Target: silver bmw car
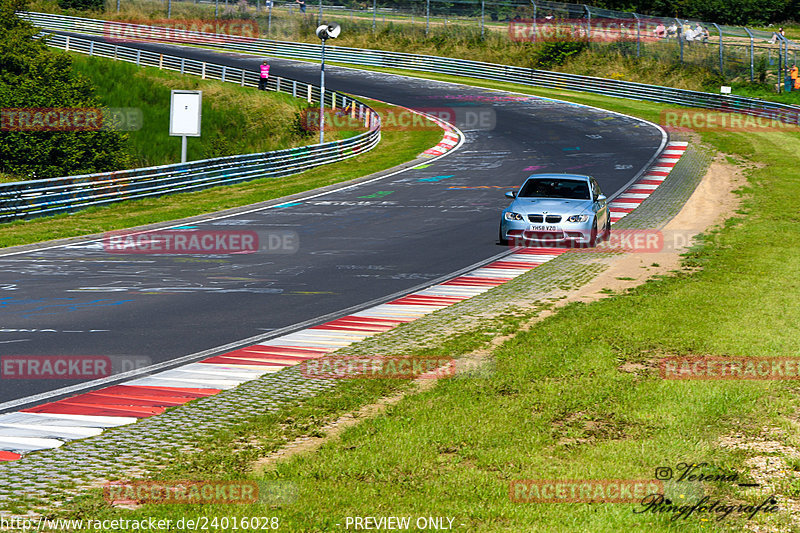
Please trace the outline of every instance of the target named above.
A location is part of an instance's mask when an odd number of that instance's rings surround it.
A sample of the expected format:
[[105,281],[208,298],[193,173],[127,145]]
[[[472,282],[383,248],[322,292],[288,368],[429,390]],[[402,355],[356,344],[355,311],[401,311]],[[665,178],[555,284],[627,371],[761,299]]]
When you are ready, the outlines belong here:
[[518,192],[509,192],[505,195],[514,200],[502,213],[499,235],[501,244],[508,244],[511,240],[514,244],[521,245],[530,243],[556,245],[594,246],[598,240],[608,238],[611,231],[610,214],[606,199],[595,179],[590,176],[566,174],[534,174],[527,179]]

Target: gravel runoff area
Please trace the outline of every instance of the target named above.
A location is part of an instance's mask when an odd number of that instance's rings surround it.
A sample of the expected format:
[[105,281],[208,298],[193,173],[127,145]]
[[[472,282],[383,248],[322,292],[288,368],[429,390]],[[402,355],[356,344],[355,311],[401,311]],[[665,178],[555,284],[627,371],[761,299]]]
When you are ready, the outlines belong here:
[[[68,443],[62,447],[30,454],[17,461],[0,463],[0,514],[11,503],[26,507],[34,512],[67,501],[83,487],[95,486],[112,479],[145,477],[171,462],[174,457],[193,450],[193,444],[199,436],[238,425],[253,413],[273,412],[284,406],[335,388],[339,380],[310,379],[302,376],[299,367],[292,367],[257,379],[210,397],[199,399],[130,425],[106,430],[99,436]],[[338,351],[341,355],[405,353],[441,341],[442,332],[466,331],[479,327],[482,319],[507,313],[517,305],[530,309],[538,303],[545,304],[561,298],[569,290],[585,285],[608,266],[601,259],[609,253],[567,253],[499,287]],[[615,229],[659,229],[678,213],[702,178],[713,156],[691,145],[664,183],[638,208],[616,224]]]

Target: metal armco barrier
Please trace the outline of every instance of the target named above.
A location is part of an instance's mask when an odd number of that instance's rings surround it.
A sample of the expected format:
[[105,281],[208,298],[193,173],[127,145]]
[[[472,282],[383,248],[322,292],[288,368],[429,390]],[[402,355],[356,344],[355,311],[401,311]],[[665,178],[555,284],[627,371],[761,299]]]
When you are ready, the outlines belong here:
[[[290,149],[193,161],[185,163],[93,174],[0,184],[0,222],[55,214],[127,200],[198,190],[216,186],[237,183],[259,178],[285,176],[329,163],[340,161],[370,150],[380,142],[381,134],[379,114],[361,102],[333,92],[325,92],[326,105],[342,109],[349,105],[369,130],[347,139]],[[259,75],[255,72],[78,38],[52,34],[48,39],[48,44],[63,49],[191,74],[241,85],[257,87]],[[300,81],[285,78],[269,77],[268,88],[319,103],[320,88]]]
[[[326,57],[330,61],[361,65],[439,73],[534,86],[594,93],[621,98],[636,99],[694,107],[707,108],[769,118],[792,124],[800,124],[800,107],[757,99],[730,95],[723,95],[616,80],[553,72],[460,59],[375,50],[327,46]],[[294,59],[320,59],[321,46],[316,44],[256,39],[188,31],[181,34],[174,32],[185,37],[185,42],[208,42],[210,47]],[[110,24],[118,25],[125,23],[38,13],[20,13],[23,18],[44,29],[108,36]],[[132,30],[146,26],[129,25]]]

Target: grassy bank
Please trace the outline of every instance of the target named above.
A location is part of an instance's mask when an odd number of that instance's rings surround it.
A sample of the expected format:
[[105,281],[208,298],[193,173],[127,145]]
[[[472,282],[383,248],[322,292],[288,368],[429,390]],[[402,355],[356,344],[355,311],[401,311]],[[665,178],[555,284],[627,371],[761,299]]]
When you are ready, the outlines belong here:
[[[135,108],[141,110],[142,118],[141,129],[128,131],[128,148],[135,167],[152,166],[180,162],[180,137],[169,137],[169,120],[170,92],[175,89],[203,91],[202,136],[188,139],[188,159],[193,160],[237,154],[261,152],[316,143],[313,133],[303,130],[300,112],[308,105],[301,99],[270,91],[259,91],[229,83],[216,82],[151,67],[141,68],[133,64],[72,54],[74,69],[91,80],[103,105],[113,108]],[[332,132],[329,140],[334,140],[339,132]]]
[[[348,411],[382,392],[376,382],[347,384],[336,394],[314,399],[317,409],[285,411],[270,419],[254,417],[254,424],[235,435],[220,435],[202,443],[205,452],[175,461],[162,479],[251,479],[294,483],[300,493],[294,502],[281,505],[201,506],[149,505],[134,511],[110,510],[97,495],[83,499],[71,510],[91,517],[278,516],[282,531],[326,531],[343,529],[347,516],[453,517],[453,529],[464,531],[766,531],[764,524],[787,526],[786,515],[758,513],[752,520],[738,512],[718,521],[720,514],[696,513],[686,520],[671,513],[641,513],[641,504],[515,503],[509,497],[509,482],[524,479],[652,479],[657,467],[678,468],[679,463],[706,462],[703,473],[737,473],[739,483],[757,482],[770,488],[750,489],[731,482],[686,482],[668,488],[676,502],[693,502],[704,492],[729,504],[756,504],[773,492],[784,514],[800,486],[800,463],[784,450],[800,450],[795,424],[798,387],[793,381],[664,381],[658,376],[658,360],[666,355],[775,356],[800,356],[800,303],[800,247],[792,237],[799,230],[796,157],[800,144],[798,133],[701,133],[702,141],[742,162],[749,180],[744,202],[736,216],[694,248],[685,261],[700,270],[651,281],[638,288],[591,304],[572,304],[491,351],[496,365],[490,377],[448,380],[351,429],[313,455],[295,457],[263,475],[248,474],[249,464],[304,427],[307,435],[319,430],[321,416]],[[458,355],[487,345],[487,331],[493,336],[518,332],[520,318],[497,317],[490,329],[481,328],[429,349],[429,354]],[[532,91],[516,87],[517,91],[542,93],[654,119],[663,106],[556,91]],[[748,450],[721,446],[722,436],[734,436],[747,445],[764,436],[776,445]],[[259,442],[246,453],[230,453],[234,442]],[[765,461],[775,466],[765,472],[757,466]]]

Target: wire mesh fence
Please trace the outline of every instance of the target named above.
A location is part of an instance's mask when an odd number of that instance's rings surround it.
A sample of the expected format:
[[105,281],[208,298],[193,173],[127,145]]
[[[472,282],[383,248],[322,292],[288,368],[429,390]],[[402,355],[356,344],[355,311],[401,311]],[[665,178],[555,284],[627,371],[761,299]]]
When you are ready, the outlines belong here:
[[106,0],[106,12],[112,16],[145,15],[150,18],[159,11],[165,18],[187,16],[218,20],[240,18],[257,20],[265,37],[292,38],[292,32],[308,34],[311,26],[325,18],[348,23],[354,32],[424,32],[425,37],[432,34],[445,38],[454,32],[472,34],[477,38],[484,38],[488,34],[512,41],[539,42],[556,39],[587,40],[592,46],[603,47],[633,57],[646,57],[666,62],[701,66],[719,72],[723,79],[735,82],[777,83],[781,91],[788,66],[794,65],[799,45],[784,38],[780,33],[743,27],[719,25],[696,20],[662,17],[605,9],[586,5],[540,0],[238,0]]

